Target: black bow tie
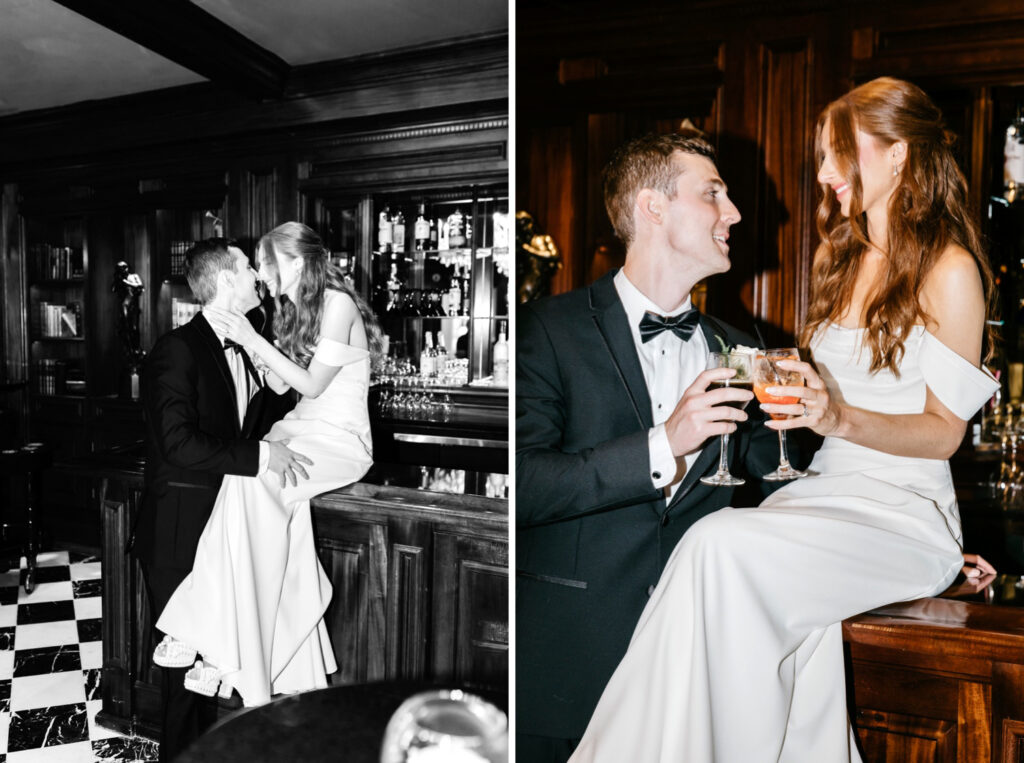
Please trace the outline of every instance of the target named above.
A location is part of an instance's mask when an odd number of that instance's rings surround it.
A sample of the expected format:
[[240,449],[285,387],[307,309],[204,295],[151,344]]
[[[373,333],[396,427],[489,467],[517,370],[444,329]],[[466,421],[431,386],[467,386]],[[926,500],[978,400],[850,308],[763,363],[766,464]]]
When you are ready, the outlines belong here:
[[699,310],[691,309],[676,316],[666,317],[647,311],[640,322],[640,331],[642,342],[646,343],[664,331],[670,330],[683,341],[687,341],[692,335],[699,321]]
[[225,339],[223,344],[225,351],[229,350],[233,350],[237,353],[244,354],[244,347],[230,339]]

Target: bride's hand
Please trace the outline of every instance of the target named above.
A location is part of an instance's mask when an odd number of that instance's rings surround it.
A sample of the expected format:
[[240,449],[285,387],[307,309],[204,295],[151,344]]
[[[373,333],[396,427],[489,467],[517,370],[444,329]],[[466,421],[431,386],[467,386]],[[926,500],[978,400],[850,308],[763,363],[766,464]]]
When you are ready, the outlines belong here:
[[805,427],[823,436],[830,435],[838,429],[840,421],[840,404],[832,399],[823,380],[809,363],[795,360],[778,360],[778,366],[783,369],[799,372],[805,381],[804,386],[771,386],[766,388],[768,394],[783,397],[798,397],[800,402],[788,405],[766,403],[761,406],[767,413],[787,414],[793,418],[766,421],[766,427],[778,430],[785,430]]
[[967,553],[963,553],[963,558],[965,563],[962,569],[963,574],[969,579],[974,578],[993,576],[996,574],[996,568],[979,555]]
[[255,330],[244,314],[236,310],[226,310],[210,306],[205,306],[202,311],[207,320],[216,331],[247,349],[251,349],[253,343],[258,336]]

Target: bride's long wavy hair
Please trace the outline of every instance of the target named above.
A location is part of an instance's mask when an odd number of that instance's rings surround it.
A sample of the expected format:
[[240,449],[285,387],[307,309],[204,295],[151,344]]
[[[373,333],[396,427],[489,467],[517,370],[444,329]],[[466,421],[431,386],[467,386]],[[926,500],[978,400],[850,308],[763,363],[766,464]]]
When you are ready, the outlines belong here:
[[[274,324],[275,336],[280,349],[302,367],[308,367],[320,333],[324,307],[324,292],[329,289],[346,293],[355,303],[361,316],[371,355],[378,355],[382,350],[382,336],[379,324],[373,312],[365,300],[346,284],[341,270],[332,263],[319,235],[306,225],[296,222],[287,222],[274,228],[259,240],[257,250],[267,268],[277,282]],[[281,281],[275,254],[286,262],[301,257],[303,264],[299,279],[295,302],[281,294]]]
[[[945,128],[941,112],[919,87],[904,81],[883,77],[859,86],[827,106],[817,121],[816,140],[817,167],[824,161],[823,143],[829,141],[839,175],[850,184],[850,205],[848,218],[842,215],[839,202],[828,186],[822,183],[823,198],[817,210],[817,228],[821,239],[812,273],[810,305],[799,342],[806,345],[822,323],[838,321],[850,303],[861,257],[869,246],[858,159],[857,129],[874,137],[885,148],[901,140],[907,144],[907,155],[888,205],[887,273],[867,306],[864,338],[871,353],[871,372],[886,368],[897,374],[909,330],[920,320],[928,320],[919,303],[921,287],[935,263],[949,245],[958,245],[973,255],[983,280],[989,317],[993,310],[993,278],[975,218],[968,210],[967,183],[951,152],[956,136]],[[994,335],[991,326],[986,326],[986,360],[992,355]],[[831,134],[823,134],[828,121]]]

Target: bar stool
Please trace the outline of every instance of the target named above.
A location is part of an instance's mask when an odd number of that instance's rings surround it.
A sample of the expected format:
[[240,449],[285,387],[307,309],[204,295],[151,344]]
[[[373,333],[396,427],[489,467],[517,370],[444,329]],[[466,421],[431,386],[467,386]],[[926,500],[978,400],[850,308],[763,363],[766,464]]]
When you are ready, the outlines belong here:
[[[52,449],[42,443],[31,443],[16,449],[0,450],[0,475],[8,479],[12,488],[12,508],[21,509],[24,517],[21,521],[1,522],[0,558],[8,557],[12,553],[25,556],[27,568],[24,587],[27,594],[34,590],[37,546],[36,531],[36,511],[42,511],[42,485],[41,472],[53,464]],[[8,536],[11,530],[20,530],[25,537],[18,543]]]

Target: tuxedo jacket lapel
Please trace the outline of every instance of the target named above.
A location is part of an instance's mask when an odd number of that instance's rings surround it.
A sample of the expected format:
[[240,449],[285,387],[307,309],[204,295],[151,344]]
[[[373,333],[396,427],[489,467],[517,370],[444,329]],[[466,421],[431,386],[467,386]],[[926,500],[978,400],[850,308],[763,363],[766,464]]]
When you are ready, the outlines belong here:
[[593,311],[592,318],[618,377],[623,385],[638,419],[643,427],[649,429],[653,424],[650,398],[626,314],[614,285],[613,278],[616,271],[612,271],[590,286],[590,303]]
[[[716,461],[720,452],[719,437],[715,437],[708,440],[692,465],[685,475],[667,508],[670,511],[696,484],[699,477],[703,476]],[[704,334],[706,342],[710,352],[718,351],[722,348],[719,338],[728,345],[732,344],[726,331],[712,318],[702,313],[700,317],[700,327]]]
[[[196,328],[198,333],[203,340],[203,345],[210,355],[214,366],[218,369],[219,376],[224,385],[224,390],[232,406],[233,410],[237,411],[237,391],[225,356],[224,347],[203,315],[199,313],[191,322]],[[231,419],[235,422],[236,436],[241,434],[242,425],[236,413]]]

